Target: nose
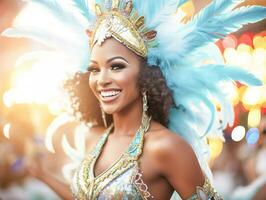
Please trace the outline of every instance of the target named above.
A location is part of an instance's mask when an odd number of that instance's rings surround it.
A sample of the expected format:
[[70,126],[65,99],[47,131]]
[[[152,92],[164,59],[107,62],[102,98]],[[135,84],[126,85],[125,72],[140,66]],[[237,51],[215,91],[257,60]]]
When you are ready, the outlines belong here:
[[111,78],[109,72],[108,74],[108,70],[101,70],[101,71],[98,77],[98,85],[103,86],[105,86],[111,83]]

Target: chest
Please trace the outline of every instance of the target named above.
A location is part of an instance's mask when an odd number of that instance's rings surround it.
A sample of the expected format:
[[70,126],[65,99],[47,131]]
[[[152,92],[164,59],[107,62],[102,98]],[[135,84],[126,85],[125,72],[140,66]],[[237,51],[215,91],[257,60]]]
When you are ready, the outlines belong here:
[[[133,137],[118,138],[112,137],[110,134],[107,141],[103,147],[101,152],[100,154],[96,160],[93,166],[93,172],[95,176],[98,176],[103,173],[107,171],[120,160],[123,153],[127,151],[127,149],[132,141]],[[141,172],[143,181],[146,184],[150,186],[159,179],[160,174],[155,170],[154,165],[151,158],[149,156],[149,149],[145,148],[145,142],[140,152],[142,154],[137,157],[135,159],[137,166],[139,172]]]
[[88,158],[83,161],[78,169],[75,173],[73,179],[72,188],[75,199],[133,199],[140,200],[147,199],[151,196],[149,192],[147,186],[142,179],[142,175],[139,169],[137,160],[133,159],[129,156],[124,153],[119,159],[104,171],[96,176],[94,176],[93,170],[96,162],[96,158]]
[[[144,137],[144,131],[138,131],[134,138],[130,143],[128,147],[118,158],[118,159],[111,164],[107,161],[112,159],[106,159],[106,157],[101,155],[111,155],[108,151],[110,147],[106,146],[109,134],[108,132],[103,135],[95,146],[92,152],[89,153],[88,157],[84,159],[76,171],[73,178],[72,189],[75,198],[78,199],[140,199],[147,199],[150,195],[146,184],[142,180],[139,172],[138,159],[142,153]],[[100,171],[95,173],[95,166],[98,161],[100,162],[99,167]],[[110,148],[116,151],[120,148]]]

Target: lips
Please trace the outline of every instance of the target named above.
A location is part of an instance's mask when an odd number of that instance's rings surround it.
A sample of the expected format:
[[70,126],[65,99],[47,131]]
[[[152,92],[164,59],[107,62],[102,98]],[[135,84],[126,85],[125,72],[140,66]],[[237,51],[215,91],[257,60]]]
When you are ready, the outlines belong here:
[[101,100],[104,102],[109,102],[113,101],[118,98],[121,92],[121,90],[115,89],[109,89],[107,90],[101,90],[99,91]]

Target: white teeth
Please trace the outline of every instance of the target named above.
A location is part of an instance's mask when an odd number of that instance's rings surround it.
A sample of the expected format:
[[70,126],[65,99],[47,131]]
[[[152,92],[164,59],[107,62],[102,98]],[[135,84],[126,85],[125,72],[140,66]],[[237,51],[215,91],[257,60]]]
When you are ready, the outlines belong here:
[[121,92],[119,91],[102,91],[100,92],[102,97],[110,97],[115,96]]

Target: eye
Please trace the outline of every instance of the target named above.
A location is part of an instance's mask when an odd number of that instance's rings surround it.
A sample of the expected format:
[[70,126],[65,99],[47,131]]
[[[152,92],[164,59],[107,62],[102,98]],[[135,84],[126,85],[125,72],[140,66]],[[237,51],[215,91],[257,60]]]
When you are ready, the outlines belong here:
[[95,73],[99,72],[99,69],[96,67],[89,66],[87,69],[88,72]]
[[116,70],[114,71],[120,70],[126,67],[125,66],[124,64],[112,64],[111,66],[111,70]]

